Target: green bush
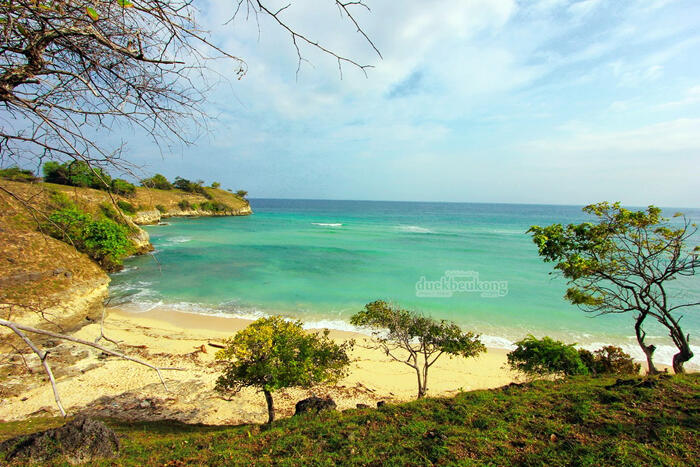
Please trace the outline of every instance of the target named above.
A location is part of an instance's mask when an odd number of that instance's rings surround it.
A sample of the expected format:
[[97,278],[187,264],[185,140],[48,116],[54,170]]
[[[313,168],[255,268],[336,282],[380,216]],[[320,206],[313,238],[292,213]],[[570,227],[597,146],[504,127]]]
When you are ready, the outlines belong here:
[[141,185],[145,187],[164,190],[173,190],[173,185],[168,181],[166,177],[161,174],[155,174],[153,177],[147,178],[140,181]]
[[531,377],[550,375],[577,375],[588,374],[588,369],[584,364],[579,353],[573,344],[565,344],[545,336],[540,340],[529,334],[525,339],[515,343],[516,349],[507,354],[508,364],[515,370],[520,371]]
[[642,366],[633,360],[630,355],[624,352],[620,347],[612,346],[606,346],[593,352],[583,349],[579,349],[579,356],[590,373],[594,375],[615,375],[638,374]]
[[187,210],[192,209],[192,206],[188,200],[184,199],[178,202],[178,207],[182,210]]
[[134,214],[136,211],[136,207],[132,204],[126,201],[122,200],[118,200],[117,202],[117,206],[124,212],[130,214]]
[[84,187],[106,190],[111,187],[112,180],[108,173],[97,167],[92,167],[84,161],[74,161],[61,164],[55,161],[51,161],[44,164],[43,169],[44,177],[44,181],[51,183],[73,186]]
[[220,188],[221,184],[218,182],[214,182],[211,184],[211,188],[217,189]]
[[99,206],[102,213],[105,217],[113,220],[119,223],[121,219],[121,217],[112,204],[108,202],[102,202]]
[[245,198],[248,194],[248,192],[244,190],[239,190],[235,193],[238,197],[243,198]]
[[155,206],[155,207],[159,212],[164,213],[167,211],[166,207],[160,204],[156,205]]
[[199,209],[204,211],[215,212],[215,213],[222,212],[227,212],[231,210],[229,206],[224,203],[217,201],[206,201],[208,202],[203,202],[199,204]]
[[0,178],[14,181],[23,182],[33,182],[38,180],[38,179],[31,170],[21,169],[15,166],[4,169],[0,169]]
[[135,185],[132,184],[125,180],[121,179],[113,179],[111,184],[112,192],[119,195],[125,196],[129,196],[134,194],[136,189]]
[[94,220],[90,215],[74,207],[70,207],[55,211],[49,215],[49,221],[46,226],[46,230],[57,239],[62,240],[73,245],[77,250],[85,253],[108,271],[120,270],[122,258],[126,256],[131,243],[128,237],[126,228],[109,219]]

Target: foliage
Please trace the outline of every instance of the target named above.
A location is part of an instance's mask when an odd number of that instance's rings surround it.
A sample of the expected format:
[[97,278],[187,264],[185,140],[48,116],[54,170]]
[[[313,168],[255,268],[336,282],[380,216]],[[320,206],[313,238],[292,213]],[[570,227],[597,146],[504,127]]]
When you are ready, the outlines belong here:
[[167,208],[164,206],[160,204],[158,204],[154,206],[160,213],[164,213],[167,212]]
[[614,346],[606,346],[593,352],[588,351],[584,349],[579,349],[579,355],[590,373],[594,375],[617,375],[638,374],[641,368],[640,364],[635,362],[630,355],[624,352],[621,348]]
[[662,217],[660,208],[651,205],[645,211],[632,211],[622,208],[620,204],[603,202],[584,207],[584,212],[596,217],[598,221],[564,226],[557,224],[544,227],[532,226],[529,230],[545,262],[553,262],[555,270],[568,280],[569,286],[565,298],[585,311],[598,314],[635,312],[635,331],[638,343],[646,355],[649,372],[655,372],[653,358],[654,346],[646,344],[643,323],[647,317],[653,318],[666,328],[678,352],[673,359],[674,372],[682,372],[684,363],[692,358],[693,353],[688,342],[689,336],[681,329],[679,314],[683,309],[697,309],[700,303],[667,288],[668,282],[684,276],[692,276],[700,266],[699,246],[692,251],[686,244],[698,228],[681,214],[677,214],[678,220],[672,223]]
[[581,359],[581,357],[573,344],[565,344],[546,336],[539,340],[530,334],[524,339],[515,343],[516,349],[507,354],[507,360],[512,369],[525,373],[530,377],[550,375],[583,375],[588,374],[588,370]]
[[164,175],[160,174],[156,174],[152,177],[143,179],[140,182],[141,186],[149,188],[164,190],[172,190],[173,186]]
[[308,333],[303,330],[301,321],[287,321],[278,315],[259,319],[226,341],[227,347],[216,353],[216,359],[226,361],[226,368],[217,381],[216,388],[222,392],[235,394],[244,387],[254,387],[264,391],[268,405],[268,424],[274,420],[274,408],[271,393],[281,388],[296,387],[308,388],[318,384],[335,382],[345,376],[350,360],[347,352],[353,345],[352,341],[338,345],[328,337],[329,330],[319,333]]
[[5,169],[0,169],[0,178],[20,182],[34,182],[38,180],[38,179],[31,170],[21,169],[17,166],[13,166]]
[[[643,465],[696,466],[700,443],[700,374],[668,377],[632,378],[617,386],[614,378],[579,377],[461,393],[450,397],[431,398],[374,409],[356,409],[339,412],[325,412],[313,417],[293,417],[280,420],[267,429],[253,424],[232,425],[210,425],[188,424],[170,420],[144,421],[109,419],[104,421],[119,434],[121,446],[120,457],[94,463],[106,466],[181,465],[351,465],[355,466],[442,465],[556,466],[577,465],[602,466],[634,466]],[[63,417],[33,417],[26,420],[0,423],[0,440],[65,424]]]
[[188,200],[184,199],[178,202],[178,207],[182,210],[187,210],[192,209],[192,206]]
[[232,211],[230,207],[224,203],[219,201],[206,201],[208,202],[203,202],[199,204],[199,209],[203,211],[208,211],[218,213],[223,212],[227,212]]
[[132,204],[126,201],[122,200],[118,200],[117,202],[117,206],[124,212],[128,213],[129,214],[135,214],[136,210],[137,210],[136,207]]
[[110,188],[112,180],[110,176],[99,167],[94,167],[83,161],[72,161],[61,164],[54,161],[50,161],[43,164],[44,181],[57,184],[106,190]]
[[77,250],[85,253],[108,271],[120,270],[122,258],[126,256],[131,245],[126,228],[109,219],[94,219],[88,214],[74,206],[57,210],[49,215],[49,221],[45,226],[47,231],[56,238],[73,244]]
[[[485,347],[473,332],[464,332],[455,324],[444,320],[438,321],[407,310],[392,306],[381,300],[366,304],[364,309],[351,317],[352,325],[370,328],[381,349],[394,360],[404,363],[416,370],[418,383],[418,398],[424,397],[428,389],[428,370],[441,355],[473,357],[484,351]],[[400,354],[400,352],[408,352],[408,357]]]
[[211,184],[211,188],[217,189],[220,188],[221,184],[218,182],[214,182]]
[[117,178],[112,180],[111,185],[111,191],[117,195],[126,196],[130,196],[134,194],[136,190],[135,186],[129,182],[125,180]]
[[249,193],[245,190],[239,190],[235,193],[238,197],[243,198],[245,198],[248,194]]

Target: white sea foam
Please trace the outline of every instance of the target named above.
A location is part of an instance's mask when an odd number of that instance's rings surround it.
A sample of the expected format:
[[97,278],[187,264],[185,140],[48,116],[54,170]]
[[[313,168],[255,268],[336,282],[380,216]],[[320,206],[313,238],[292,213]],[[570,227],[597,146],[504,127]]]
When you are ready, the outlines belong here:
[[341,223],[312,223],[312,225],[320,226],[325,227],[340,227],[344,225]]
[[435,232],[430,229],[419,226],[411,225],[400,225],[396,227],[396,229],[403,232],[412,233],[419,233],[428,234],[433,233]]

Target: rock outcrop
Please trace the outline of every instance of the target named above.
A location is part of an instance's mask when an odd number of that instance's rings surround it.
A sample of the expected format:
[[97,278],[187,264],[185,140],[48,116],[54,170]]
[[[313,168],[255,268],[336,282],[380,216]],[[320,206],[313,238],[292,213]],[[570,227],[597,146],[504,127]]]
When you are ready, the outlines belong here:
[[73,464],[88,462],[101,458],[113,458],[117,456],[119,451],[119,441],[116,434],[102,422],[84,417],[78,417],[60,427],[10,439],[0,443],[0,453],[5,453],[5,461],[25,461],[43,463],[61,457]]
[[304,399],[298,402],[295,407],[295,416],[297,415],[309,413],[318,413],[327,410],[336,410],[336,404],[334,400],[330,398],[321,398],[313,396],[306,399]]

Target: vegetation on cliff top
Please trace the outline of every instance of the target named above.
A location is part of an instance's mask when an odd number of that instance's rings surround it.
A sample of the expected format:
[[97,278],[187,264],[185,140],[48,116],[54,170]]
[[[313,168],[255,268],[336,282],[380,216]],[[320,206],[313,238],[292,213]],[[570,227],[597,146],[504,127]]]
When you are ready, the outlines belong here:
[[[98,462],[93,465],[339,465],[485,465],[660,465],[677,466],[694,465],[700,445],[700,374],[625,379],[580,377],[507,386],[498,389],[467,392],[448,398],[426,398],[409,403],[341,412],[330,411],[280,420],[267,429],[257,425],[225,426],[187,425],[170,421],[148,422],[106,421],[121,437],[121,457]],[[6,438],[64,424],[62,417],[0,424],[0,437]],[[59,460],[53,465],[65,465]]]

